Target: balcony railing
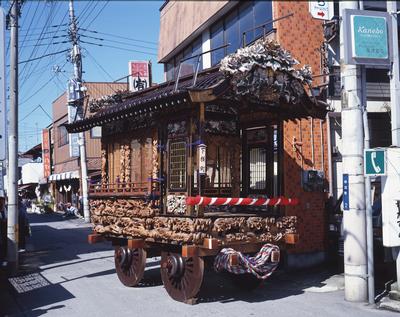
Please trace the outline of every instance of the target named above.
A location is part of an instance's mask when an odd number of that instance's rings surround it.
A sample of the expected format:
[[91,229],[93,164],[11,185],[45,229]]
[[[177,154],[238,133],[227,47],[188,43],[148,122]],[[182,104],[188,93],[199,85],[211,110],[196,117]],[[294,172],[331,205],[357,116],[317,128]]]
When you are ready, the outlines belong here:
[[149,182],[140,183],[136,182],[132,182],[128,183],[114,183],[92,184],[89,187],[89,195],[92,196],[147,196],[151,191],[151,183]]
[[[214,197],[223,197],[228,196],[228,197],[232,195],[232,190],[231,183],[225,182],[227,183],[220,183],[218,187],[212,187],[206,184],[206,186],[203,190],[203,196]],[[198,195],[198,188],[193,188],[192,191],[192,195]]]

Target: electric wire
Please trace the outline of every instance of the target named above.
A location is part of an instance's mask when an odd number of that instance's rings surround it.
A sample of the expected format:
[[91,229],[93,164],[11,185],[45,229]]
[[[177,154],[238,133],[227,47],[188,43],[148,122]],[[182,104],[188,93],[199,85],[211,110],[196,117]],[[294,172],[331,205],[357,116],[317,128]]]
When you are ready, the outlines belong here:
[[[27,73],[29,74],[29,71],[31,67],[28,64],[23,66],[21,71],[19,74],[21,83],[23,84],[25,82],[26,78],[22,77]],[[39,44],[41,40],[40,40],[47,28],[51,15],[49,11],[47,18],[43,27],[42,28],[42,32],[40,33],[38,41],[37,40],[36,44]],[[31,51],[29,58],[33,58],[35,55],[37,51],[37,49],[35,46]],[[40,21],[42,16],[45,11],[46,10],[41,10],[40,16],[38,17],[38,21]]]
[[[31,29],[32,24],[35,20],[35,17],[37,13],[37,11],[39,7],[39,2],[37,2],[36,5],[36,7],[30,22],[28,28],[29,29]],[[24,44],[27,37],[27,33],[28,34],[27,32],[23,38],[21,45],[20,43],[20,48],[23,47]],[[19,52],[19,54],[22,54],[22,50],[23,52],[22,48]],[[30,6],[31,7],[33,4],[30,5]],[[28,12],[27,15],[28,17]]]
[[146,46],[139,45],[135,44],[125,43],[127,42],[118,41],[107,39],[96,37],[86,35],[82,34],[81,37],[83,37],[97,40],[102,41],[112,42],[115,43],[129,46],[143,48],[153,50],[157,50],[157,48]]
[[[70,51],[69,49],[65,49],[65,50],[60,51],[47,54],[34,58],[22,61],[21,61],[17,64],[23,64],[27,63],[41,59],[45,57],[51,56],[66,52]],[[9,67],[9,65],[6,66]]]
[[98,12],[97,14],[90,22],[86,27],[87,28],[89,28],[91,24],[95,21],[105,8],[108,5],[109,1],[106,1],[106,2],[103,6]]
[[[54,43],[54,38],[48,45],[45,49],[42,54],[43,58],[45,56],[50,56],[55,55],[59,53],[64,52],[62,51],[49,53],[50,54],[45,54],[49,49],[52,44],[53,41]],[[59,26],[57,30],[57,32],[63,23],[66,17],[68,12],[66,12],[63,17]],[[31,72],[29,72],[30,75],[32,71],[33,72],[34,72],[40,63],[40,62],[36,64]],[[23,84],[28,82],[29,77],[28,75],[25,79],[25,80],[22,85],[23,87]],[[55,50],[61,48],[60,44]],[[39,82],[37,81],[36,81],[35,84]],[[68,51],[69,50],[65,50],[63,51]]]
[[[21,105],[25,103],[31,99],[34,96],[38,93],[52,81],[56,75],[57,74],[53,74],[47,82],[46,82],[38,89],[32,94],[24,100],[19,103],[19,105]],[[67,61],[66,61],[61,68],[63,68],[67,63]]]
[[156,45],[157,47],[158,43],[150,41],[136,39],[127,37],[114,34],[108,33],[92,30],[90,30],[86,28],[79,28],[82,30],[86,32],[94,33],[96,34],[107,35],[113,37],[119,38],[132,41],[145,43],[155,45]]
[[129,49],[105,44],[93,43],[94,42],[81,41],[83,40],[79,41],[86,44],[93,45],[102,47],[106,47],[113,48],[125,51],[135,52],[138,53],[147,54],[155,56],[157,56],[157,54],[155,53],[142,51]]
[[52,119],[52,118],[48,112],[43,108],[41,104],[39,104],[26,115],[21,119],[17,122],[21,122],[31,115],[32,113],[36,111],[36,109],[40,108],[50,119],[51,121]]
[[[88,55],[94,62],[98,67],[99,68],[109,77],[111,81],[115,81],[114,80],[110,74],[102,67],[100,63],[97,62],[97,61],[91,53],[86,49],[85,50]],[[110,89],[114,92],[118,91],[118,89],[117,89],[112,86],[107,82],[106,82]]]

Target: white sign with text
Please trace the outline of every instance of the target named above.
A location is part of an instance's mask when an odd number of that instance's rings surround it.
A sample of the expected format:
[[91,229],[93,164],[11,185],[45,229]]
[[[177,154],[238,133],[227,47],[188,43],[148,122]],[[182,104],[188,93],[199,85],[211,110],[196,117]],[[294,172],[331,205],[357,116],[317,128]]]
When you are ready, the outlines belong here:
[[334,12],[334,2],[332,1],[309,1],[309,11],[311,14],[313,18],[323,20],[330,20],[333,18]]

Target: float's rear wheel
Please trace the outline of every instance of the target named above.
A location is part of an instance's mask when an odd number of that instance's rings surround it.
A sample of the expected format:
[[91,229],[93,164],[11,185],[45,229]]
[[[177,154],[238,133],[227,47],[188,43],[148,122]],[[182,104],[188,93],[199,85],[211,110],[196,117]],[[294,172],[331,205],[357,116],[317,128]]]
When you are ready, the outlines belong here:
[[165,288],[169,295],[175,300],[188,303],[196,297],[200,289],[202,283],[204,272],[204,260],[200,257],[183,258],[179,253],[163,252],[161,254],[161,277]]
[[143,248],[131,249],[125,246],[115,248],[114,258],[117,275],[120,281],[126,286],[131,287],[135,286],[139,284],[143,277],[146,263],[146,252]]

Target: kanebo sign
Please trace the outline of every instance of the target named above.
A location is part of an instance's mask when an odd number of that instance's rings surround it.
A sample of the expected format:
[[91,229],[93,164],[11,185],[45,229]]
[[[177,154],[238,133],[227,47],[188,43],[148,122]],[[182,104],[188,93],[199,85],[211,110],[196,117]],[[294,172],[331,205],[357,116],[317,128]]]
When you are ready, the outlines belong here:
[[352,10],[346,9],[344,13],[343,20],[345,51],[344,59],[346,64],[375,65],[390,65],[391,61],[391,18],[389,14],[385,12],[381,12],[360,10]]

